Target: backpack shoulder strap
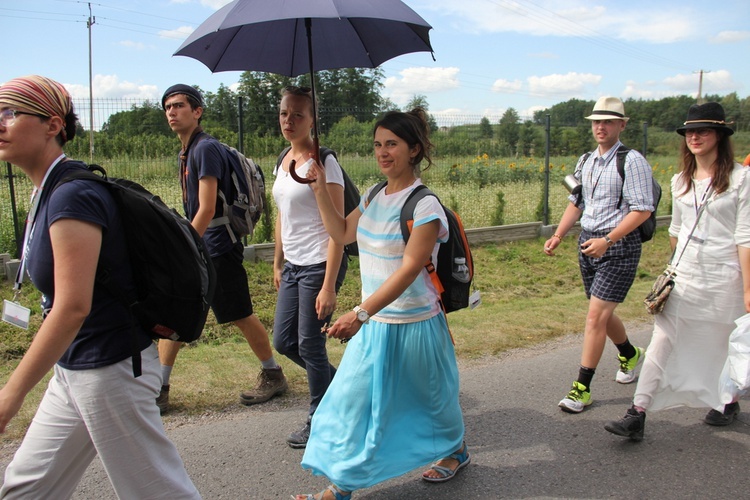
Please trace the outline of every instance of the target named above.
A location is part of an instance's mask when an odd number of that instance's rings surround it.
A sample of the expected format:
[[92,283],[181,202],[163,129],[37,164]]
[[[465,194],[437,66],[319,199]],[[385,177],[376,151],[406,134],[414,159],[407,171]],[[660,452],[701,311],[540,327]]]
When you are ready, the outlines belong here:
[[324,164],[327,157],[331,155],[338,161],[338,158],[336,153],[334,150],[327,147],[320,147],[319,150],[319,155],[320,161],[323,165]]
[[386,187],[387,183],[387,180],[383,181],[382,181],[374,186],[371,190],[366,201],[366,207],[372,201],[377,194],[379,192]]
[[283,159],[286,155],[291,149],[291,146],[286,146],[282,151],[278,157],[276,164],[277,169],[281,166]]
[[405,242],[408,242],[411,231],[409,220],[413,222],[416,206],[420,200],[427,196],[437,196],[424,185],[423,184],[416,187],[408,196],[402,208],[400,218],[401,231]]
[[616,160],[616,164],[618,172],[623,182],[618,202],[618,208],[620,208],[622,204],[623,200],[623,194],[625,175],[625,167],[626,157],[630,150],[630,149],[621,144],[616,153],[617,157]]
[[592,154],[592,152],[587,152],[583,154],[580,163],[581,167],[582,167]]
[[616,163],[618,172],[623,182],[625,178],[625,163],[626,157],[630,150],[630,149],[623,145],[618,149],[617,153],[617,159]]

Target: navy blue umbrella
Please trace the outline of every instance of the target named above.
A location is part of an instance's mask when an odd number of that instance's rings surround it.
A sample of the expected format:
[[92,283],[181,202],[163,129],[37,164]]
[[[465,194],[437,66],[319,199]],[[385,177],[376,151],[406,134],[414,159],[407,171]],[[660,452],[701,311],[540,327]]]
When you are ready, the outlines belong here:
[[[403,54],[422,51],[432,52],[428,32],[432,27],[401,0],[235,0],[215,12],[190,35],[174,54],[194,58],[206,65],[212,72],[231,71],[262,71],[294,77],[310,72],[314,113],[316,109],[316,100],[313,75],[314,71],[356,67],[373,68],[392,58]],[[316,154],[318,150],[318,119],[314,116],[313,136]],[[292,165],[290,172],[296,180],[303,181],[295,173]]]

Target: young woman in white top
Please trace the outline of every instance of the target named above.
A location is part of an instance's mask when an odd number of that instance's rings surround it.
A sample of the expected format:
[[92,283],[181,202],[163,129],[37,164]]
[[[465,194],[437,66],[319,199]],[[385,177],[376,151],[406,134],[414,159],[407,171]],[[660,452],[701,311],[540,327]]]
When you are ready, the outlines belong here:
[[[289,173],[289,165],[294,161],[298,175],[304,177],[309,167],[308,159],[314,148],[311,133],[313,125],[313,105],[310,88],[288,87],[283,90],[279,111],[279,123],[283,135],[289,141],[291,148],[273,172],[276,177],[272,191],[278,210],[275,229],[274,283],[278,291],[273,333],[275,349],[306,370],[311,400],[307,418],[300,429],[290,434],[286,442],[293,448],[305,448],[309,434],[310,420],[336,371],[329,361],[326,348],[326,338],[320,331],[335,309],[337,292],[343,281],[347,267],[343,246],[330,240],[310,185],[296,182]],[[342,171],[334,156],[328,155],[325,166],[329,175],[325,186],[337,211],[344,213],[344,184]]]
[[671,246],[681,258],[676,273],[675,286],[663,311],[656,316],[653,334],[636,389],[633,404],[622,419],[604,425],[609,432],[637,440],[643,439],[646,412],[680,406],[712,408],[704,418],[708,425],[729,425],[740,411],[737,400],[725,405],[720,399],[719,378],[727,357],[729,336],[735,326],[735,320],[750,310],[750,169],[735,162],[730,137],[734,131],[726,124],[724,109],[717,103],[711,102],[690,107],[686,123],[676,131],[685,138],[681,147],[682,169],[672,180],[673,215],[669,230]]

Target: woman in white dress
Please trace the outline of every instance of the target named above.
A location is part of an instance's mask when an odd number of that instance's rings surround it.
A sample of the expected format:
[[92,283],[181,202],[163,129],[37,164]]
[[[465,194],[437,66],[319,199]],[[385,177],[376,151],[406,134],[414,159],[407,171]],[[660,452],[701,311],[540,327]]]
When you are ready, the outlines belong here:
[[404,242],[400,227],[401,209],[410,193],[421,184],[420,163],[431,164],[428,131],[424,111],[417,109],[408,113],[390,112],[375,124],[374,149],[380,170],[389,183],[367,203],[372,187],[363,196],[358,209],[353,210],[346,219],[335,208],[325,187],[327,170],[314,165],[309,174],[324,223],[333,240],[341,244],[358,241],[362,284],[362,302],[354,310],[342,315],[328,331],[328,336],[350,341],[337,371],[312,420],[312,429],[302,462],[303,467],[328,478],[333,484],[318,495],[297,495],[297,500],[349,500],[352,491],[366,488],[438,459],[422,476],[425,481],[440,482],[453,478],[457,471],[470,463],[470,456],[464,442],[464,424],[458,398],[459,380],[454,348],[437,292],[424,266],[430,256],[436,260],[438,244],[447,240],[448,230],[445,213],[435,196],[425,196],[415,207],[413,228],[408,243]]
[[[638,440],[642,439],[646,412],[680,406],[712,408],[704,419],[709,425],[729,425],[740,411],[738,401],[723,405],[720,401],[719,378],[727,357],[729,336],[735,326],[734,321],[750,310],[750,169],[735,162],[730,137],[734,131],[726,124],[724,111],[720,104],[713,102],[689,107],[687,121],[676,131],[686,138],[681,147],[681,172],[675,175],[671,182],[673,205],[672,221],[669,229],[671,245],[677,256],[685,249],[678,266],[674,289],[662,313],[656,315],[653,335],[636,389],[633,404],[622,419],[605,424],[605,429],[615,434]],[[691,238],[690,234],[702,205],[703,210]]]

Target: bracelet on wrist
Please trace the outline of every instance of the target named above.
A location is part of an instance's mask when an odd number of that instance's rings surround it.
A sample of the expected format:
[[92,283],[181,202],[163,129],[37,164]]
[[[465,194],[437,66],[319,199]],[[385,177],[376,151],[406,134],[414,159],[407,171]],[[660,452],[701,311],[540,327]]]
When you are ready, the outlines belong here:
[[551,236],[554,237],[561,241],[562,239],[563,238],[559,235],[555,233]]

